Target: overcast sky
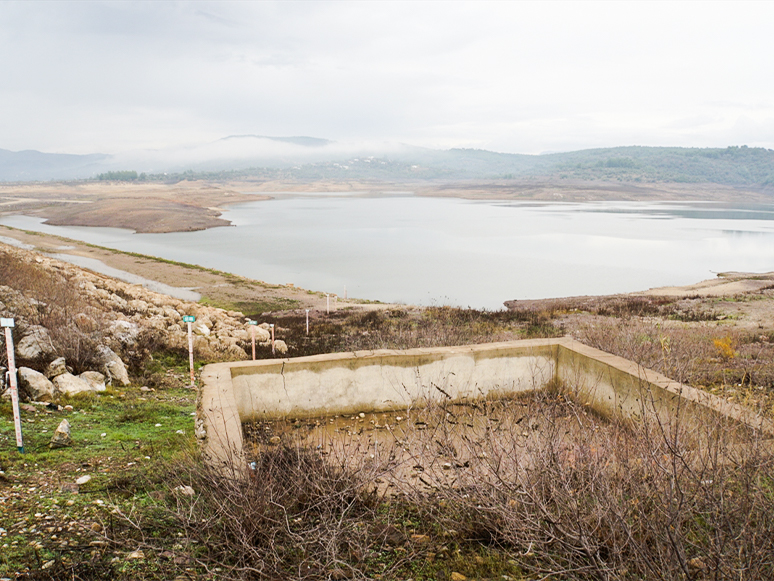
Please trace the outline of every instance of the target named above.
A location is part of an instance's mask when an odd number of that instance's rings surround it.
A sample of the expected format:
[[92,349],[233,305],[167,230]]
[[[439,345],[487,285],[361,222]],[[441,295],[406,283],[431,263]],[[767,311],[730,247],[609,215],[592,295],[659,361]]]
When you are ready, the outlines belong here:
[[520,154],[623,145],[725,146],[746,144],[774,149],[774,2],[599,2],[130,2],[1,2],[0,12],[0,149],[84,153],[172,147],[210,141],[229,135],[316,136],[349,143],[401,142],[430,147],[473,147]]

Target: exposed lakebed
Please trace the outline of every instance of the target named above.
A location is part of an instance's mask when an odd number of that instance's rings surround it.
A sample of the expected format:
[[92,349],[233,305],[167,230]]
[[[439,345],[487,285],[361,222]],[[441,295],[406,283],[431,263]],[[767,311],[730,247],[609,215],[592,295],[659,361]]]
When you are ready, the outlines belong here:
[[276,195],[275,199],[231,206],[223,215],[234,227],[162,234],[136,234],[123,229],[49,226],[39,218],[18,215],[2,217],[0,224],[63,236],[94,244],[213,268],[276,284],[292,283],[305,288],[341,294],[347,289],[349,296],[415,304],[448,304],[499,309],[505,300],[638,291],[656,286],[689,284],[727,270],[755,272],[774,270],[774,204],[740,205],[688,202],[657,203],[635,202],[546,203],[425,198],[402,194],[368,196],[327,194]]

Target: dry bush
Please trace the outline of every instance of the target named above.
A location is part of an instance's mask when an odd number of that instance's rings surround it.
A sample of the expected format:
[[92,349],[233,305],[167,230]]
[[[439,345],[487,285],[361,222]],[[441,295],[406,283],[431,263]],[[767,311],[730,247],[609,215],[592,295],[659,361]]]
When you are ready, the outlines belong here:
[[698,387],[703,387],[738,402],[754,407],[760,413],[771,415],[774,410],[774,343],[769,336],[751,331],[724,327],[663,326],[657,322],[632,318],[625,321],[612,321],[597,319],[576,329],[573,335],[583,343],[631,360],[643,366],[657,371],[673,379]]
[[[426,520],[457,531],[463,539],[497,545],[519,555],[521,567],[537,574],[573,579],[765,579],[774,577],[774,485],[770,444],[749,433],[741,441],[719,422],[698,433],[677,422],[670,427],[645,423],[637,425],[609,424],[605,430],[587,409],[561,397],[548,395],[522,414],[540,425],[541,437],[524,438],[523,426],[510,425],[451,438],[466,445],[456,453],[470,464],[455,463],[452,486],[449,475],[426,469],[422,477],[429,492],[404,481],[404,493],[425,512]],[[576,426],[569,438],[567,418]],[[449,426],[434,430],[447,433]]]
[[[196,563],[212,572],[217,568],[217,579],[232,579],[366,579],[377,573],[389,579],[392,571],[419,557],[421,551],[396,547],[405,540],[394,524],[397,518],[394,508],[375,492],[373,483],[382,473],[383,467],[361,455],[357,459],[329,456],[324,459],[319,452],[288,440],[282,445],[268,449],[258,458],[248,478],[234,478],[193,461],[171,467],[163,483],[169,492],[153,517],[119,514],[119,521],[108,534],[113,542],[160,551],[167,547],[153,535],[160,529],[179,531]],[[192,498],[174,490],[179,486],[191,486],[196,493]],[[386,551],[394,554],[388,563],[382,558]]]
[[[54,270],[48,270],[31,261],[21,259],[4,252],[0,252],[0,282],[23,293],[33,310],[25,313],[26,323],[34,325],[39,325],[48,329],[56,356],[64,356],[77,373],[90,369],[97,354],[97,348],[101,342],[106,324],[106,318],[104,312],[94,304],[90,302],[76,286],[62,274]],[[20,361],[40,367],[48,361]],[[22,323],[18,330],[20,335],[25,330]]]
[[[718,420],[691,427],[682,411],[670,424],[608,421],[560,393],[539,393],[528,399],[437,404],[404,412],[409,420],[388,429],[394,440],[386,445],[373,442],[330,448],[337,451],[327,456],[314,445],[315,439],[303,435],[303,423],[292,423],[284,441],[308,446],[277,450],[262,444],[256,473],[260,482],[275,483],[276,456],[291,451],[314,458],[313,469],[304,464],[303,471],[319,479],[322,459],[340,476],[351,479],[346,488],[359,507],[379,489],[393,514],[417,513],[421,531],[447,545],[450,541],[470,552],[489,546],[516,560],[523,571],[546,578],[581,579],[725,579],[756,580],[774,577],[774,464],[771,441]],[[308,498],[295,482],[282,484],[291,494],[280,502],[287,514],[300,515],[292,498]],[[308,539],[283,537],[282,547],[295,543],[311,555]],[[366,503],[370,509],[357,518],[378,518],[378,511]],[[341,496],[337,488],[324,493],[332,497],[318,506]],[[353,556],[338,548],[337,559],[345,561]],[[249,502],[228,500],[226,504],[243,507]],[[329,568],[335,560],[332,553],[323,561]]]

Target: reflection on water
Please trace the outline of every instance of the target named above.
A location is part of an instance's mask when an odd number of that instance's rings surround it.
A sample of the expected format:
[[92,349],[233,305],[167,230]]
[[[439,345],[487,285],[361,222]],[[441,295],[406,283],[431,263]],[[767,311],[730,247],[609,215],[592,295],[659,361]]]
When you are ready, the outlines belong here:
[[349,296],[415,304],[450,304],[498,309],[505,300],[623,292],[696,282],[722,271],[774,271],[774,205],[731,206],[703,203],[640,203],[636,202],[558,203],[528,203],[412,197],[398,194],[377,196],[288,196],[233,206],[223,215],[237,227],[168,234],[136,234],[120,229],[45,226],[38,217],[4,216],[0,224],[48,232],[104,246],[210,267],[273,283],[294,283],[305,288],[341,294],[346,286]]

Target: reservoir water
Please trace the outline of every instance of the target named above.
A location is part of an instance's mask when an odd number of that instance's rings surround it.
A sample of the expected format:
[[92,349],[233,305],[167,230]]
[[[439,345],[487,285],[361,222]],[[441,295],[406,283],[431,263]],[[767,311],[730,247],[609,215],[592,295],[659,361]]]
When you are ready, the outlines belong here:
[[232,206],[222,215],[234,225],[197,232],[140,235],[123,229],[47,226],[38,217],[4,216],[0,224],[54,234],[112,248],[205,266],[276,284],[293,283],[300,287],[342,295],[346,286],[349,297],[418,304],[445,304],[500,309],[504,300],[628,292],[659,286],[691,284],[728,270],[757,272],[774,271],[774,204],[744,205],[674,202],[647,203],[639,202],[537,203],[430,198],[402,195],[277,194],[275,199]]

